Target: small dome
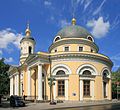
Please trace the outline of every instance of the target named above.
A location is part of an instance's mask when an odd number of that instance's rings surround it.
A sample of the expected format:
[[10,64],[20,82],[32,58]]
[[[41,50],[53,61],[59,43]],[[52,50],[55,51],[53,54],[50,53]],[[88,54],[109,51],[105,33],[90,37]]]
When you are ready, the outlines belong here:
[[71,26],[67,26],[60,30],[60,31],[56,34],[62,38],[86,38],[86,40],[88,36],[92,36],[87,30],[80,26],[76,25],[69,25]]
[[25,37],[22,38],[20,42],[21,43],[23,41],[29,40],[35,42],[34,38],[31,36],[31,31],[29,27],[29,23],[27,23],[27,27],[25,33],[26,33]]
[[29,40],[33,40],[31,41],[35,42],[34,38],[32,36],[26,37],[26,36],[22,38],[20,42],[21,43],[22,41]]

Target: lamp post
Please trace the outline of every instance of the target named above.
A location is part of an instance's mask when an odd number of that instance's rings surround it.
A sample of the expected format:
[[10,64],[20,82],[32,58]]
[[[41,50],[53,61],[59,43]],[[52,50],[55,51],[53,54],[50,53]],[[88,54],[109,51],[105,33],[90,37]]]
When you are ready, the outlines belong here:
[[56,104],[54,101],[52,94],[52,88],[54,84],[55,86],[54,80],[55,82],[55,78],[51,76],[51,77],[48,78],[49,83],[48,81],[48,83],[50,87],[50,104]]

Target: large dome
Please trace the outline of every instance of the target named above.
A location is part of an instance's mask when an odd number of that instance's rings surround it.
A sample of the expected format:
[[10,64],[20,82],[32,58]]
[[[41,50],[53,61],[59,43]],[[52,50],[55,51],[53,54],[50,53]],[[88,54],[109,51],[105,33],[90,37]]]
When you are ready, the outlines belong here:
[[56,34],[62,38],[87,38],[88,36],[92,36],[87,30],[80,26],[76,25],[69,25],[71,26],[67,26],[60,30],[60,31]]
[[60,36],[62,38],[88,38],[88,36],[92,36],[87,30],[80,26],[76,25],[76,20],[74,17],[72,20],[72,25],[64,27],[64,28],[60,30],[57,34],[57,36]]

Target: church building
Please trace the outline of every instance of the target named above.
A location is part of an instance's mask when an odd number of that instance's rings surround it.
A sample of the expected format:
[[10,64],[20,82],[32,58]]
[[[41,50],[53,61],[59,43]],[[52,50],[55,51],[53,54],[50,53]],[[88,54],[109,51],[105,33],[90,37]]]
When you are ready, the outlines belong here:
[[10,75],[10,95],[26,96],[26,99],[31,100],[44,101],[52,99],[53,100],[73,101],[102,100],[111,100],[111,69],[113,65],[112,61],[106,56],[102,54],[99,53],[99,49],[97,45],[95,44],[94,37],[91,35],[92,34],[82,27],[78,25],[76,25],[76,19],[74,18],[73,17],[71,25],[63,27],[56,35],[54,38],[53,42],[50,46],[48,52],[39,52],[35,53],[35,46],[36,42],[35,40],[31,35],[31,31],[28,24],[26,31],[25,30],[25,35],[20,42],[20,65],[18,66],[11,66],[10,71],[9,69]]

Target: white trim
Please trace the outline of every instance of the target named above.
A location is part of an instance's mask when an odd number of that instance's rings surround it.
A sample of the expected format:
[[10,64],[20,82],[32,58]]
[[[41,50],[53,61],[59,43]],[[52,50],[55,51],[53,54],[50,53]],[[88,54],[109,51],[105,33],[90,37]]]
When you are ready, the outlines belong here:
[[108,86],[109,88],[108,83],[106,83],[106,95],[108,99],[109,94],[108,96],[108,91],[109,90]]
[[68,100],[68,80],[65,80],[65,100]]
[[64,71],[66,75],[68,75],[72,73],[71,69],[66,65],[64,64],[59,64],[55,65],[52,69],[52,75],[56,75],[56,74],[59,70],[63,70]]
[[83,101],[83,80],[80,80],[79,83],[80,89],[79,87],[80,93],[80,101]]
[[92,100],[94,100],[94,89],[95,91],[94,86],[94,80],[91,80],[90,83],[90,95]]
[[15,84],[14,82],[15,86],[15,95],[19,95],[18,91],[19,93],[19,77],[18,73],[15,77]]
[[107,78],[111,78],[111,72],[109,68],[108,67],[104,67],[101,72],[102,77],[103,76],[103,72],[106,70],[107,70],[109,75],[108,74]]
[[11,77],[10,80],[10,96],[13,95],[13,77]]
[[38,66],[38,100],[43,100],[42,95],[42,65],[40,63]]
[[68,80],[70,78],[66,77],[60,77],[62,76],[58,77],[53,77],[57,80]]
[[80,80],[93,80],[94,81],[96,79],[91,77],[87,76],[89,77],[86,76],[84,77],[80,77]]
[[92,75],[98,75],[98,73],[96,69],[93,65],[89,64],[84,64],[82,65],[78,68],[76,73],[80,75],[82,75],[85,70],[89,70],[90,71]]

